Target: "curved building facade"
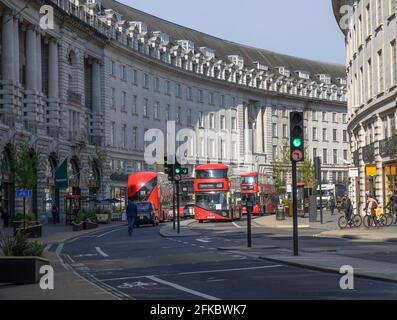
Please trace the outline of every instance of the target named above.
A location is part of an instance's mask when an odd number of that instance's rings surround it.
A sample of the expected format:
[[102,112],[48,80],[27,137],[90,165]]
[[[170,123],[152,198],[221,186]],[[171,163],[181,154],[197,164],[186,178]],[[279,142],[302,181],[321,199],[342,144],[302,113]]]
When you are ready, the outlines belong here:
[[[358,169],[358,177],[353,178],[351,192],[360,213],[365,206],[365,197],[366,193],[374,194],[382,204],[387,204],[390,192],[397,193],[397,178],[396,174],[397,158],[396,118],[397,78],[397,53],[396,49],[397,31],[396,17],[397,9],[397,0],[367,0],[355,1],[333,0],[333,6],[335,15],[345,35],[346,41],[346,56],[348,99],[348,128],[351,140],[351,148],[354,167]],[[346,24],[343,17],[350,12],[350,23]]]
[[[305,112],[310,156],[324,156],[324,181],[345,181],[347,177],[346,163],[350,161],[347,133],[347,118],[345,70],[343,66],[293,57],[229,42],[155,17],[112,0],[0,0],[1,16],[1,67],[0,134],[2,161],[1,187],[2,203],[11,216],[21,208],[21,203],[12,197],[15,187],[10,179],[10,158],[18,145],[26,144],[39,155],[37,190],[31,206],[44,221],[52,204],[56,204],[63,214],[68,207],[79,206],[73,199],[116,198],[121,200],[114,210],[122,210],[126,192],[127,174],[143,170],[162,170],[157,161],[146,162],[145,151],[154,138],[164,139],[165,144],[178,140],[179,147],[185,143],[189,146],[187,153],[191,166],[199,162],[225,162],[238,170],[255,170],[271,174],[272,162],[282,150],[283,140],[288,138],[288,111],[301,110]],[[69,178],[66,190],[54,185],[55,172],[66,159]],[[189,132],[195,137],[186,139],[180,132]]]

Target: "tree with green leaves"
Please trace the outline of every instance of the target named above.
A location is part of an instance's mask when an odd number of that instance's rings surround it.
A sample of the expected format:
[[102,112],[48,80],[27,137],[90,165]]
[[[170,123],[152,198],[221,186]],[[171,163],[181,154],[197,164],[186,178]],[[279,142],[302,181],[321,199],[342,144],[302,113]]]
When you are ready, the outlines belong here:
[[15,182],[16,188],[21,189],[35,190],[37,187],[37,170],[39,159],[38,154],[27,145],[23,143],[17,150],[15,160]]
[[[290,158],[290,147],[288,139],[284,139],[283,144],[279,151],[279,157],[273,163],[273,170],[275,181],[276,187],[280,195],[286,192],[286,176],[292,173],[292,168]],[[307,186],[313,180],[314,172],[314,166],[312,160],[308,157],[307,140],[305,143],[305,161],[298,163],[297,170],[298,181],[303,183]]]

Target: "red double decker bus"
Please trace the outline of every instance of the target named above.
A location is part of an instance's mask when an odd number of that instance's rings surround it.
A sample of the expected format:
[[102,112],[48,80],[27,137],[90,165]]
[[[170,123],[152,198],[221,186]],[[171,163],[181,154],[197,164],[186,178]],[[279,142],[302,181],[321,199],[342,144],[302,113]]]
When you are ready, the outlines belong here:
[[[274,214],[276,211],[278,203],[278,198],[276,190],[275,185],[270,182],[270,177],[263,174],[259,174],[256,172],[246,172],[240,174],[241,178],[241,183],[242,201],[244,202],[249,201],[254,203],[253,212],[254,215],[258,215],[266,213],[270,214]],[[245,205],[242,208],[243,215],[247,213]]]
[[194,212],[195,214],[195,219],[200,222],[207,221],[230,221],[241,218],[241,211],[237,203],[232,199],[229,187],[228,170],[229,170],[228,166],[221,164],[207,164],[196,167],[195,172],[194,188],[195,200]]

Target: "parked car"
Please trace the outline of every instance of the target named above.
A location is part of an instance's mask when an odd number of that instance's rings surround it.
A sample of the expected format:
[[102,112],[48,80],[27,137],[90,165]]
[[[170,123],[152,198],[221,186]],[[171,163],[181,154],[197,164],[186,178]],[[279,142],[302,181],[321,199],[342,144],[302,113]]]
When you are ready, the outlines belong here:
[[159,220],[152,202],[138,202],[137,204],[136,202],[137,210],[137,217],[135,223],[136,226],[138,227],[142,225],[149,225],[155,226],[159,225]]

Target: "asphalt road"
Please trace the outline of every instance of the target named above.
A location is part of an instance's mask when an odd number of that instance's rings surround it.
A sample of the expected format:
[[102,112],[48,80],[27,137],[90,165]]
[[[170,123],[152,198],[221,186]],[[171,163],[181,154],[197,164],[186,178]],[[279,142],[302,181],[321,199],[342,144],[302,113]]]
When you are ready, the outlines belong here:
[[[273,263],[230,251],[218,250],[218,247],[241,245],[246,244],[245,220],[236,224],[228,223],[193,224],[192,228],[200,233],[200,236],[183,238],[164,238],[159,235],[158,227],[136,228],[132,237],[128,237],[126,228],[122,228],[79,238],[69,243],[64,244],[61,256],[66,263],[82,276],[120,299],[156,300],[237,300],[248,299],[252,300],[273,299],[397,299],[397,284],[355,278],[355,290],[341,290],[339,286],[340,275],[320,272]],[[326,250],[349,252],[359,255],[364,251],[373,250],[381,257],[395,251],[391,246],[336,239],[316,239],[312,237],[313,229],[301,232],[301,250]],[[273,230],[260,227],[253,223],[253,246],[274,244],[287,250],[292,248],[290,230]]]

